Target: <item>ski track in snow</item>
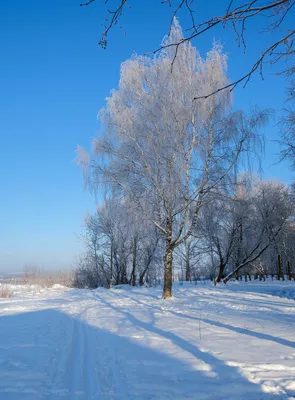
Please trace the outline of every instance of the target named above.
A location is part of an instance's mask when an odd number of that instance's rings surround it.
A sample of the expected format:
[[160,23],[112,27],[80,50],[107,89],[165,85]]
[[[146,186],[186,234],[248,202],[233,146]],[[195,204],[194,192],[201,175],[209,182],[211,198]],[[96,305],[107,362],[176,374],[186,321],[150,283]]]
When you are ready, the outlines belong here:
[[0,299],[0,400],[75,399],[142,400],[161,399],[242,399],[295,399],[295,300],[295,283],[271,282],[253,283],[215,287],[209,285],[175,285],[173,299],[162,301],[160,288],[156,289],[120,287],[111,290],[99,289],[92,291],[61,288],[27,292],[23,290],[10,299]]

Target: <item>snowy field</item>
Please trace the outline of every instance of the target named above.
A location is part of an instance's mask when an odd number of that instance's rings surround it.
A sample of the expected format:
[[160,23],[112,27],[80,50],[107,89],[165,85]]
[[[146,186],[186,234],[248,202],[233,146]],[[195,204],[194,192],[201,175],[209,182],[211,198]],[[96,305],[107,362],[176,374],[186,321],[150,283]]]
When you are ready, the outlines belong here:
[[39,289],[35,287],[15,287],[13,297],[0,300],[0,400],[45,399],[147,399],[274,399],[295,399],[295,282],[253,282],[232,284],[215,288],[210,284],[174,286],[174,299],[161,301],[161,289],[119,287],[111,290],[100,289],[93,291],[68,289],[58,286],[51,289]]

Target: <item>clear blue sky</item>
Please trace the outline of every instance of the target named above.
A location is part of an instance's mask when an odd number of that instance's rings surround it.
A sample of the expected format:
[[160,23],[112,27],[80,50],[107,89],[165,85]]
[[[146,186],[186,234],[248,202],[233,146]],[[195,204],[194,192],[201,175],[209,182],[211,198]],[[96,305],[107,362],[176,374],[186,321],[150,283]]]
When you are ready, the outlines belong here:
[[[105,14],[104,2],[99,0],[90,7],[79,8],[79,0],[16,0],[2,2],[0,17],[0,50],[1,54],[0,73],[0,169],[1,173],[0,200],[0,271],[20,271],[24,265],[38,265],[47,268],[62,268],[74,265],[75,258],[83,248],[76,236],[80,233],[85,210],[95,210],[95,201],[83,188],[82,176],[74,161],[77,144],[90,148],[90,139],[96,135],[98,127],[96,116],[110,90],[118,85],[120,63],[134,52],[143,53],[156,49],[167,30],[171,14],[168,7],[160,4],[160,0],[149,0],[149,7],[144,7],[145,1],[129,1],[135,4],[131,10],[127,10],[122,20],[126,33],[117,27],[111,34],[108,50],[104,51],[97,45]],[[257,30],[247,35],[249,47],[246,58],[236,45],[234,36],[221,28],[201,37],[194,43],[203,55],[209,49],[214,37],[222,42],[229,57],[229,77],[234,79],[247,70],[251,63],[259,54],[259,50],[273,38],[271,34],[260,36]],[[266,68],[266,81],[261,81],[257,75],[245,90],[239,89],[235,91],[235,107],[247,109],[254,104],[279,110],[284,106],[284,80],[273,76],[275,71]],[[274,119],[265,129],[267,140],[263,177],[280,179],[289,183],[292,177],[287,164],[270,166],[276,159],[279,148],[275,141],[278,131]],[[198,6],[196,17],[201,20],[209,15],[215,9],[218,14],[226,2],[206,1],[195,1]],[[188,21],[186,15],[181,15],[180,23],[185,25]]]

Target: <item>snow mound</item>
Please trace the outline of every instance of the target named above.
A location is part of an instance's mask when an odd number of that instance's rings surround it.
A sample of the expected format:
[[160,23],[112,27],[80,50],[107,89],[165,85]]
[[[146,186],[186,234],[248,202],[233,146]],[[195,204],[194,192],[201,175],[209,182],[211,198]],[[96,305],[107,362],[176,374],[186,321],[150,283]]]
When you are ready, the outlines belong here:
[[68,290],[69,288],[63,285],[59,284],[54,284],[51,288],[51,289],[58,290]]

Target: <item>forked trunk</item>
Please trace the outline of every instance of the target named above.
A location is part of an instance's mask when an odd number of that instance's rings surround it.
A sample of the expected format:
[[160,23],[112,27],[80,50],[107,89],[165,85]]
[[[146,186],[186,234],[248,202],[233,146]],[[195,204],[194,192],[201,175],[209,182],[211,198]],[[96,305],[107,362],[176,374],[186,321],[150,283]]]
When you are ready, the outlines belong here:
[[219,266],[219,271],[218,276],[216,280],[216,282],[221,282],[224,276],[224,271],[225,267],[223,263],[222,262]]
[[147,272],[148,268],[148,266],[147,266],[144,271],[140,274],[139,279],[139,285],[142,286],[144,285],[144,278]]
[[142,286],[144,285],[144,275],[146,274],[141,274],[139,278],[139,285]]

